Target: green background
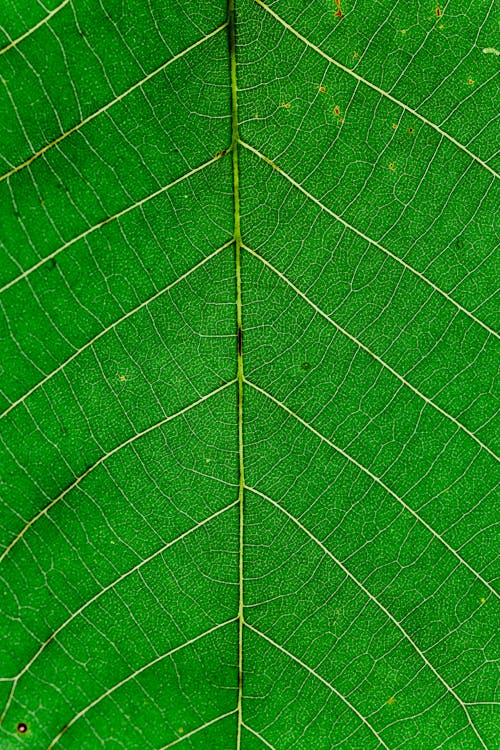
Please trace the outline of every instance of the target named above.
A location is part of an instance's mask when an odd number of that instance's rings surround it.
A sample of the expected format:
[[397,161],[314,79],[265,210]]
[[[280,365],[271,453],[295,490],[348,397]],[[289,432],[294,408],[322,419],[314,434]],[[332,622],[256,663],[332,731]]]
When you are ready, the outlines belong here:
[[[223,0],[72,0],[41,2],[2,3],[0,31],[0,650],[1,749],[160,750],[173,746],[203,750],[376,750],[494,750],[500,743],[498,708],[498,387],[497,225],[498,221],[498,53],[498,10],[482,0],[465,3],[341,1],[342,18],[333,0],[235,0],[235,19]],[[243,342],[244,545],[240,543],[237,347],[235,205],[240,211]],[[238,602],[242,589],[244,602],[242,701],[238,711]],[[228,30],[234,24],[238,111],[232,98]],[[233,156],[238,149],[240,201],[234,201]]]

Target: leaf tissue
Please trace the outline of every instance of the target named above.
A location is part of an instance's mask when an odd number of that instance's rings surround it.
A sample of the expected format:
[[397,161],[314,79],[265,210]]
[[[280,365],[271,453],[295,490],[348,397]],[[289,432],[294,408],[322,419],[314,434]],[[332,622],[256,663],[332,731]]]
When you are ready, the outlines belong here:
[[0,750],[386,750],[494,750],[500,746],[499,692],[498,370],[498,18],[488,0],[466,2],[341,0],[18,0],[1,4],[0,34]]

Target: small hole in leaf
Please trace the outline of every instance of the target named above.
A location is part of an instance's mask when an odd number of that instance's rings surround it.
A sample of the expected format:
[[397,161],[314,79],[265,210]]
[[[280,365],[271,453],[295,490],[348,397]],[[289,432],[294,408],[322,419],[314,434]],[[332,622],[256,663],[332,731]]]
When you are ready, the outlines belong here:
[[17,726],[17,731],[22,734],[26,733],[28,729],[27,725],[23,722],[19,722]]

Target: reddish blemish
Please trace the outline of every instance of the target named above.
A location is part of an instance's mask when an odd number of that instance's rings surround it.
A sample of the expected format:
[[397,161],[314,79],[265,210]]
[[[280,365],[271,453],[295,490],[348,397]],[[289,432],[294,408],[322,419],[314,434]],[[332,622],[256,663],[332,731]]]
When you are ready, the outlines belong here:
[[335,106],[334,109],[334,114],[337,116],[341,115],[340,114],[340,108],[337,106]]
[[438,5],[436,8],[436,17],[439,18],[441,17],[442,13],[442,12]]
[[324,93],[325,93],[326,90],[324,86],[320,86],[319,88],[319,92]]
[[341,8],[341,0],[335,0],[335,4],[337,9],[334,15],[334,17],[338,18],[342,18],[343,16],[343,12]]

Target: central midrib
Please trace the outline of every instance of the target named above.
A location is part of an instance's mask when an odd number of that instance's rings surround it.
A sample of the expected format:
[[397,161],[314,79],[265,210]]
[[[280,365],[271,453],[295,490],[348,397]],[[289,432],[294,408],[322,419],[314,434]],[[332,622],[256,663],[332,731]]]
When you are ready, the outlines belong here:
[[244,456],[243,433],[243,386],[244,382],[243,359],[242,299],[241,288],[241,251],[242,245],[240,223],[238,146],[239,141],[236,61],[236,27],[235,0],[228,0],[228,38],[230,62],[231,94],[231,127],[232,133],[231,142],[233,173],[234,229],[236,292],[237,334],[237,380],[238,402],[238,434],[239,480],[238,498],[239,512],[239,569],[238,573],[239,589],[238,624],[238,652],[237,749],[241,748],[243,677],[243,628],[244,624],[243,557],[244,509]]

